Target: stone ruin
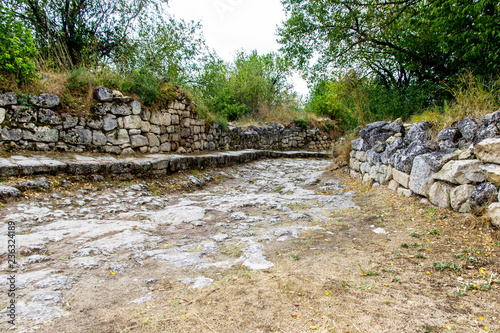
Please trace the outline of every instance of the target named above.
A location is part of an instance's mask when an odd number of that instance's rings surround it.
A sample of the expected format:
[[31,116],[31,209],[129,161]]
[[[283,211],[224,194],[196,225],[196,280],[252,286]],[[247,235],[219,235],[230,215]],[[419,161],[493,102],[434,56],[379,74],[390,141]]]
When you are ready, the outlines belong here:
[[359,138],[351,142],[352,150],[350,156],[350,176],[360,179],[369,186],[387,185],[390,189],[406,196],[419,196],[437,206],[463,213],[486,214],[490,217],[494,226],[500,227],[500,206],[498,194],[500,183],[500,111],[486,115],[481,119],[467,118],[454,124],[451,128],[444,129],[434,138],[431,131],[432,123],[425,121],[413,124],[404,124],[400,121],[390,122],[377,122],[369,124],[359,132]]
[[200,118],[194,106],[184,93],[179,93],[177,98],[160,108],[147,108],[131,98],[102,87],[94,91],[95,102],[88,114],[78,115],[74,112],[68,112],[62,107],[58,96],[50,94],[19,96],[12,92],[0,94],[0,146],[7,150],[28,150],[74,152],[80,153],[85,151],[129,155],[140,153],[194,153],[206,151],[256,149],[292,150],[296,149],[319,150],[329,150],[334,139],[317,128],[308,129],[297,126],[285,126],[275,123],[265,126],[232,127],[223,130],[220,124]]

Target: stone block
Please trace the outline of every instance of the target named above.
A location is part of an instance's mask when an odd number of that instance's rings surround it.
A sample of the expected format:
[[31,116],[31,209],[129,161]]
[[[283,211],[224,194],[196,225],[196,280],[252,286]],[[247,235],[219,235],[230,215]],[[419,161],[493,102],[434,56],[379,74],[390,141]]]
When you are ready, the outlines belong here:
[[161,131],[160,126],[156,125],[151,125],[151,132],[155,134],[160,135],[161,133]]
[[487,139],[482,141],[477,144],[474,152],[477,158],[481,160],[484,163],[491,163],[500,164],[500,138],[493,138]]
[[87,119],[86,124],[86,125],[92,129],[99,130],[103,128],[103,120],[99,119]]
[[409,185],[410,175],[393,168],[392,170],[393,178],[396,181],[401,185],[406,188],[408,188]]
[[25,106],[12,106],[12,109],[8,112],[10,120],[14,122],[25,123],[36,123],[37,121],[37,113],[35,109],[31,107]]
[[103,87],[99,87],[94,90],[94,98],[101,102],[109,102],[113,100],[113,94],[107,88]]
[[92,138],[92,144],[96,146],[105,146],[108,141],[106,136],[100,131],[93,131]]
[[79,118],[76,116],[66,113],[64,114],[62,114],[63,122],[63,129],[68,129],[76,127],[79,122]]
[[151,131],[151,126],[149,122],[147,121],[141,121],[141,132],[147,133]]
[[167,112],[159,111],[155,111],[157,112],[152,112],[150,121],[152,125],[153,124],[160,126],[170,126],[172,123],[172,115],[171,115]]
[[450,209],[450,193],[452,189],[452,186],[445,182],[438,181],[438,182],[433,183],[429,190],[428,197],[432,204],[443,208]]
[[135,115],[141,115],[142,107],[141,108],[141,103],[137,101],[134,101],[130,103],[130,106],[132,110],[132,114]]
[[476,187],[477,186],[471,185],[461,185],[451,190],[450,195],[450,203],[453,210],[462,213],[470,213],[470,198],[472,194]]
[[30,130],[23,130],[23,139],[32,141],[54,143],[59,140],[59,130],[46,126],[43,127],[36,127]]
[[410,197],[414,194],[413,193],[410,189],[406,189],[402,187],[400,187],[397,189],[397,193],[400,195],[402,195],[406,197]]
[[487,181],[488,181],[497,186],[497,187],[500,186],[500,165],[496,164],[487,164],[483,166],[481,166],[481,169],[484,173]]
[[121,145],[125,144],[130,143],[130,138],[127,130],[124,129],[120,129],[108,134],[107,137],[108,142],[112,144],[113,145]]
[[6,114],[6,110],[4,108],[0,108],[0,124],[2,124],[5,119]]
[[61,119],[54,111],[47,109],[40,109],[38,112],[38,122],[42,124],[51,125],[58,125],[62,124],[62,120]]
[[156,135],[152,133],[147,133],[146,136],[149,142],[149,146],[154,147],[160,146],[160,141]]
[[6,127],[2,127],[0,133],[0,138],[4,141],[18,141],[22,139],[23,134],[21,129],[9,129]]
[[132,108],[129,106],[125,104],[121,104],[117,105],[113,104],[111,107],[111,113],[115,115],[127,116],[132,114]]
[[38,96],[36,95],[30,94],[29,97],[29,101],[33,104],[40,107],[48,108],[52,108],[57,106],[60,104],[60,100],[58,96],[56,95],[43,93]]
[[0,107],[3,106],[5,106],[14,105],[18,103],[17,97],[15,93],[13,92],[6,92],[8,93],[0,94]]
[[170,152],[172,150],[172,146],[170,142],[166,142],[160,145],[160,151],[163,152]]
[[491,223],[494,227],[499,228],[500,228],[500,203],[494,203],[490,205],[489,205],[487,209],[486,214],[491,220]]
[[172,115],[171,118],[171,123],[172,125],[176,125],[180,124],[180,120],[178,115]]
[[118,124],[117,119],[115,115],[107,114],[109,115],[105,115],[103,119],[103,130],[107,131],[111,131],[117,128]]
[[394,180],[391,180],[388,185],[388,188],[393,191],[397,191],[400,186],[400,184]]
[[367,153],[363,151],[357,151],[356,153],[356,157],[359,161],[364,162],[368,161]]
[[488,182],[486,182],[477,186],[472,193],[470,197],[470,202],[471,212],[475,214],[479,215],[483,213],[483,209],[490,204],[498,200],[498,190],[496,186]]
[[87,129],[75,128],[73,129],[68,129],[70,130],[60,132],[60,137],[65,143],[77,145],[90,145],[92,142],[92,132]]
[[134,148],[148,146],[149,144],[149,139],[141,135],[135,135],[130,137],[131,147]]
[[480,183],[485,181],[485,177],[484,173],[481,169],[482,163],[477,160],[459,160],[457,161],[451,161],[444,165],[442,169],[437,173],[433,175],[434,179],[445,181],[454,184],[465,184]]
[[129,115],[131,116],[127,116],[123,117],[123,128],[128,129],[140,129],[142,124],[142,120],[141,120],[140,116],[136,115]]

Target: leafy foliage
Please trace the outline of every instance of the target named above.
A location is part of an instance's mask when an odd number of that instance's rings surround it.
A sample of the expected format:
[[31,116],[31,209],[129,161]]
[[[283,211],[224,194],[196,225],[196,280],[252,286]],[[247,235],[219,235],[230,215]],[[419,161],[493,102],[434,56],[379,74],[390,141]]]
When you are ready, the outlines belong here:
[[35,66],[33,60],[37,53],[33,40],[29,31],[22,23],[16,20],[13,13],[0,5],[0,72],[9,73],[15,76],[17,82],[22,80],[29,81],[36,78]]
[[[283,0],[284,5],[290,16],[280,31],[283,50],[294,59],[295,65],[300,68],[314,68],[316,73],[327,73],[331,68],[342,69],[357,67],[376,75],[385,88],[398,88],[407,87],[416,82],[426,82],[436,84],[454,77],[462,68],[468,68],[476,75],[487,75],[500,69],[500,35],[497,30],[500,23],[500,5],[497,1],[487,0],[439,0],[435,1],[413,0],[392,1],[378,0],[363,2],[351,0],[314,1],[309,0]],[[314,60],[319,53],[318,62]]]

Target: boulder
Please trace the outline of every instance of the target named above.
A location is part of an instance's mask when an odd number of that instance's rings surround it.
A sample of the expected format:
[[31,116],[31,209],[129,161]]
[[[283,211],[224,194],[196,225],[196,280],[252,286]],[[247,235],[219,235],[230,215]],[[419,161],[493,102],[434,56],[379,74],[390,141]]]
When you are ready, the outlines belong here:
[[107,141],[113,145],[121,145],[125,144],[130,143],[130,137],[129,139],[128,131],[124,129],[119,129],[107,135]]
[[434,174],[440,170],[449,160],[458,158],[458,154],[456,152],[448,150],[445,150],[421,155],[415,157],[410,175],[409,187],[413,192],[427,197],[428,192],[434,181]]
[[393,168],[392,171],[393,179],[401,185],[406,188],[408,188],[409,185],[410,175]]
[[500,186],[500,165],[496,164],[487,164],[483,166],[481,166],[481,168],[485,175],[487,181],[492,183],[497,186]]
[[37,113],[35,109],[31,107],[27,106],[12,106],[10,111],[8,111],[8,113],[10,121],[14,122],[23,123],[36,123],[37,121]]
[[0,108],[0,124],[2,124],[5,119],[6,114],[6,110],[4,108]]
[[498,197],[498,192],[497,187],[492,184],[488,182],[486,182],[477,186],[472,193],[470,199],[471,212],[477,215],[481,214],[486,206],[492,203],[497,201]]
[[57,106],[60,104],[60,100],[58,96],[56,95],[51,94],[47,94],[43,93],[45,94],[41,94],[38,96],[33,94],[29,95],[29,101],[33,104],[40,107],[48,108],[52,108]]
[[92,142],[92,133],[90,130],[81,128],[73,128],[75,129],[70,129],[66,131],[61,131],[60,134],[61,139],[66,143],[70,144],[81,145],[90,145]]
[[486,215],[491,219],[491,223],[494,227],[499,228],[500,228],[500,203],[494,203],[490,205],[489,205],[486,211]]
[[414,124],[410,129],[407,134],[405,138],[405,141],[409,144],[413,143],[418,142],[421,144],[425,144],[429,141],[430,141],[432,137],[430,131],[432,127],[432,123],[426,121],[422,121],[422,122]]
[[105,146],[108,141],[106,136],[100,131],[93,131],[92,140],[92,144],[96,146]]
[[486,139],[479,142],[476,146],[474,153],[478,159],[479,159],[484,163],[491,163],[500,164],[500,138],[492,138],[490,139]]
[[127,116],[132,114],[132,108],[129,106],[125,104],[115,105],[114,104],[111,106],[111,110],[110,110],[112,114],[117,115]]
[[59,140],[59,130],[46,126],[42,127],[36,127],[32,129],[27,130],[23,130],[23,139],[26,140],[37,141],[41,142],[54,143]]
[[470,213],[470,198],[472,194],[476,187],[477,186],[471,185],[461,185],[451,190],[450,195],[450,203],[453,210],[462,213]]
[[456,123],[456,127],[467,141],[468,142],[475,142],[476,134],[479,128],[478,124],[475,119],[468,117],[463,120]]
[[63,124],[63,129],[68,129],[73,128],[78,124],[79,120],[80,119],[76,116],[70,114],[64,113],[66,114],[62,114]]
[[38,112],[38,122],[42,124],[51,125],[58,125],[62,124],[62,120],[54,111],[47,109],[40,109]]
[[5,106],[14,105],[18,102],[16,94],[13,92],[6,92],[8,93],[0,94],[0,107]]
[[148,138],[145,137],[141,135],[134,135],[130,137],[131,147],[134,148],[148,146],[149,144]]
[[351,143],[351,148],[356,151],[361,151],[363,148],[364,143],[363,139],[359,138],[358,139],[352,140]]
[[459,160],[457,161],[451,161],[444,165],[440,171],[434,175],[434,179],[439,180],[446,181],[453,184],[466,184],[481,183],[485,181],[485,177],[484,173],[481,169],[482,163],[477,160]]
[[437,206],[448,209],[450,208],[450,193],[452,189],[451,185],[445,182],[437,182],[433,183],[429,190],[428,197],[431,203]]
[[113,99],[113,95],[107,88],[103,87],[99,87],[94,90],[94,98],[101,102],[111,102]]
[[103,117],[103,130],[106,131],[110,131],[116,129],[118,125],[117,119],[115,115],[108,114]]
[[363,142],[363,150],[367,150],[372,148],[379,144],[385,144],[386,140],[398,133],[404,134],[404,125],[395,123],[391,123],[384,121],[380,121],[374,123],[368,124],[365,128],[360,131],[359,135]]
[[475,143],[482,140],[492,138],[497,138],[500,136],[500,132],[498,128],[496,123],[492,123],[488,125],[484,124],[482,124],[478,129],[475,141]]

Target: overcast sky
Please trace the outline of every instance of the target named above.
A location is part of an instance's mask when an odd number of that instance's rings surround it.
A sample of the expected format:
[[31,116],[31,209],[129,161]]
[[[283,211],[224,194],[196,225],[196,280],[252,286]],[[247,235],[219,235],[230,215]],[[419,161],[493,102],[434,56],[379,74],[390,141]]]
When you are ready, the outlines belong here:
[[[215,50],[218,55],[226,61],[232,61],[237,51],[244,49],[248,51],[257,50],[259,55],[278,50],[280,46],[276,40],[277,27],[285,20],[285,14],[280,0],[169,0],[168,13],[178,19],[201,21],[203,26],[203,33],[209,47]],[[296,75],[293,81],[297,92],[304,95],[308,92],[306,83]]]

